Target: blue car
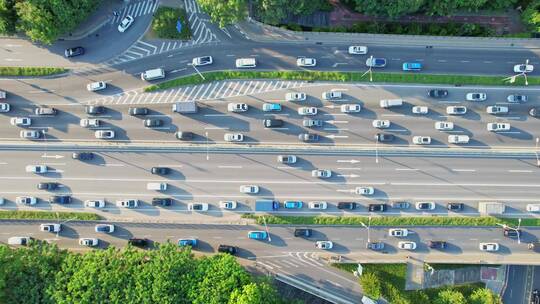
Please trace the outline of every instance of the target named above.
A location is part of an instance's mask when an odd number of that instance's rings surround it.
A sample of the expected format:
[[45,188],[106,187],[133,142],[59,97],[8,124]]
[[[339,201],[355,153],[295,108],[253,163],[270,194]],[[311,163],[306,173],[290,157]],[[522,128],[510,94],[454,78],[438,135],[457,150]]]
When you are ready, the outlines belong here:
[[268,112],[278,112],[282,110],[281,104],[277,103],[264,103],[263,106],[263,111]]
[[421,71],[422,69],[422,64],[418,62],[404,62],[402,66],[403,71]]
[[284,201],[284,207],[288,209],[301,209],[303,205],[303,202],[301,201]]
[[183,247],[189,246],[194,247],[198,246],[197,245],[197,239],[179,239],[178,242],[178,246]]
[[256,240],[261,239],[265,239],[269,236],[268,235],[265,231],[251,231],[249,232],[248,233],[248,238],[250,239],[254,239]]

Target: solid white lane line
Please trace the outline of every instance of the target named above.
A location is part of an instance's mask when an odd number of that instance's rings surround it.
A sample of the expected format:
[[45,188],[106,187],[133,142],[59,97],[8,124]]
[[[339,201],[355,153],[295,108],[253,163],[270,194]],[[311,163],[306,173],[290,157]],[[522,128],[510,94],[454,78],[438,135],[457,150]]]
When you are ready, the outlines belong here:
[[530,170],[508,170],[508,172],[513,173],[531,173],[534,171]]
[[411,168],[395,168],[396,171],[418,171],[421,169]]
[[218,167],[218,168],[225,169],[240,169],[243,167],[241,166],[233,166],[225,165],[221,165],[219,166]]
[[474,169],[451,169],[452,171],[457,172],[476,172],[476,170]]

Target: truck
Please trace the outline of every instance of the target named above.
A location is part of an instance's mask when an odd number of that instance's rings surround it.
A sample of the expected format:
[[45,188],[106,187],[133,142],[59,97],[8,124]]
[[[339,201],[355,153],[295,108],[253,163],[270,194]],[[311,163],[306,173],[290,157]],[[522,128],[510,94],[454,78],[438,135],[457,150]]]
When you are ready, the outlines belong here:
[[403,100],[401,99],[382,99],[384,100],[380,100],[380,107],[382,108],[386,108],[397,107],[402,106],[403,102]]
[[186,114],[193,113],[197,113],[198,109],[198,107],[195,101],[184,101],[182,102],[176,102],[172,107],[172,111],[178,113]]
[[280,202],[269,199],[263,199],[259,200],[256,200],[255,205],[255,211],[260,212],[271,212],[278,211],[279,207],[279,203]]
[[505,206],[503,203],[495,202],[479,202],[478,205],[478,210],[481,215],[500,215],[504,213],[505,211]]

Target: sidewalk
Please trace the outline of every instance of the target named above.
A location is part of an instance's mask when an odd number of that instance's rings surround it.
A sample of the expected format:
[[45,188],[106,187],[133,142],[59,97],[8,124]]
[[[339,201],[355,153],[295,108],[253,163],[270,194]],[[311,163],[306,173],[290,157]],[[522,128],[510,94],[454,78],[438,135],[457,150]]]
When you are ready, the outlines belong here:
[[261,23],[250,18],[247,20],[239,23],[235,26],[251,40],[259,42],[298,44],[314,43],[323,44],[348,43],[374,45],[409,46],[429,46],[455,48],[491,49],[493,48],[513,50],[514,49],[540,49],[540,39],[501,38],[479,37],[459,37],[437,36],[409,35],[373,34],[359,33],[340,33],[318,32],[296,32],[276,27]]
[[92,34],[108,23],[113,16],[113,11],[119,11],[125,4],[130,3],[122,0],[107,0],[103,1],[99,8],[76,28],[72,32],[60,37],[59,36],[59,40],[78,40],[86,37]]

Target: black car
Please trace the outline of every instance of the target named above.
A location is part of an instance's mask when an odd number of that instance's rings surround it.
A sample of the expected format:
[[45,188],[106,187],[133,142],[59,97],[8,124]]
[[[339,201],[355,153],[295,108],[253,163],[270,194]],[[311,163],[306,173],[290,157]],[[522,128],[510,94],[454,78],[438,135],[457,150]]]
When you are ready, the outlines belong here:
[[517,229],[503,228],[503,234],[505,237],[514,238],[518,238],[516,237],[521,236],[521,230]]
[[462,203],[448,203],[447,205],[447,209],[451,211],[460,211],[464,209],[464,204]]
[[428,92],[428,96],[434,98],[443,98],[448,96],[448,91],[444,89],[433,89]]
[[73,152],[72,155],[72,159],[83,160],[90,160],[94,158],[94,154],[91,152]]
[[534,107],[529,110],[529,115],[536,118],[540,117],[540,107]]
[[237,247],[229,245],[225,245],[221,244],[218,247],[218,252],[232,254],[230,255],[234,255],[236,254],[238,250]]
[[318,134],[310,133],[300,133],[298,137],[300,141],[307,142],[314,142],[319,141],[319,136]]
[[147,115],[149,111],[148,110],[147,108],[143,107],[130,107],[128,110],[129,115],[134,116],[143,115]]
[[295,228],[294,232],[294,236],[297,237],[310,237],[312,234],[312,230],[307,228]]
[[369,204],[368,209],[371,212],[385,212],[387,209],[387,205],[385,204]]
[[153,167],[151,168],[151,172],[152,174],[161,175],[166,175],[170,173],[170,168],[166,167]]
[[445,249],[447,247],[447,243],[444,241],[429,241],[428,243],[428,247],[434,249]]
[[77,56],[82,55],[85,53],[85,49],[83,47],[77,46],[79,47],[75,47],[66,49],[64,54],[66,58],[73,57]]
[[272,128],[279,127],[283,126],[283,120],[279,119],[266,119],[262,121],[265,128]]
[[106,108],[104,106],[88,105],[85,108],[86,115],[87,114],[96,115],[105,113],[106,112]]
[[356,209],[357,207],[357,203],[355,202],[339,202],[337,206],[338,209]]
[[171,206],[173,202],[174,201],[170,198],[153,198],[152,201],[152,205],[155,206],[164,206],[162,207]]
[[163,120],[159,119],[145,119],[143,122],[144,126],[149,128],[158,127],[162,126],[163,124]]
[[366,244],[366,248],[369,249],[376,251],[383,250],[384,248],[385,247],[383,242],[369,242],[367,243]]
[[63,204],[67,204],[71,203],[72,199],[71,196],[67,195],[54,195],[49,198],[49,203]]
[[38,182],[37,188],[40,190],[55,190],[59,187],[59,183],[53,182],[40,182],[39,184]]
[[128,240],[128,244],[134,246],[139,247],[143,247],[147,246],[148,242],[148,240],[144,238],[131,238]]
[[194,136],[195,135],[191,132],[183,131],[179,131],[175,133],[177,139],[182,140],[192,140]]
[[394,141],[395,137],[394,135],[385,133],[378,133],[374,136],[376,140],[376,141],[381,142],[390,142]]

